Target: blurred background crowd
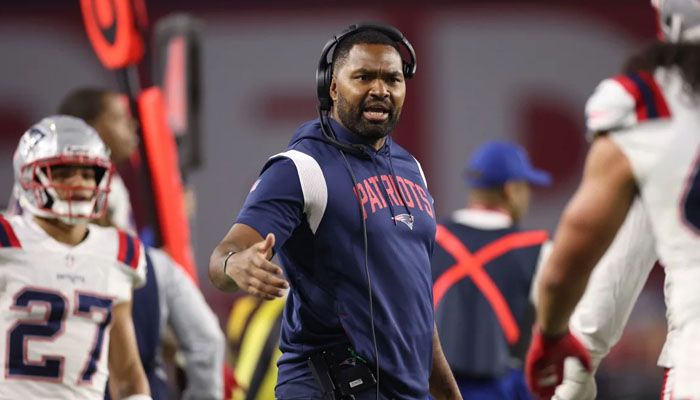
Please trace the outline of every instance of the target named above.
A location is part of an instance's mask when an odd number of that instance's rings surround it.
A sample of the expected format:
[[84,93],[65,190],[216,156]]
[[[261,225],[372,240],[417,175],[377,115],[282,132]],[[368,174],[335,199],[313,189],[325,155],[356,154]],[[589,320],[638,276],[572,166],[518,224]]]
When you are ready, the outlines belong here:
[[[231,225],[259,171],[262,160],[283,150],[298,125],[317,116],[314,73],[322,46],[333,35],[357,21],[381,21],[398,27],[414,46],[418,57],[417,76],[406,85],[409,94],[394,139],[418,158],[423,166],[439,219],[464,204],[464,189],[460,175],[466,156],[487,139],[509,139],[522,145],[529,153],[533,164],[553,174],[553,186],[534,189],[531,212],[524,219],[523,226],[553,230],[565,203],[578,183],[586,149],[583,106],[598,81],[617,73],[626,57],[655,38],[654,15],[647,0],[528,1],[512,0],[485,1],[471,0],[398,1],[236,0],[146,0],[151,22],[176,12],[186,12],[200,20],[201,60],[201,166],[187,174],[185,185],[196,200],[190,203],[191,238],[200,287],[225,331],[234,296],[214,290],[207,277],[208,255]],[[0,209],[4,209],[12,187],[12,153],[21,134],[34,122],[56,111],[60,99],[76,87],[93,86],[118,89],[114,73],[103,69],[86,36],[78,0],[31,0],[3,3],[0,19],[0,188]],[[663,373],[655,364],[666,333],[663,299],[663,273],[655,268],[620,342],[603,363],[598,375],[600,399],[658,399]]]

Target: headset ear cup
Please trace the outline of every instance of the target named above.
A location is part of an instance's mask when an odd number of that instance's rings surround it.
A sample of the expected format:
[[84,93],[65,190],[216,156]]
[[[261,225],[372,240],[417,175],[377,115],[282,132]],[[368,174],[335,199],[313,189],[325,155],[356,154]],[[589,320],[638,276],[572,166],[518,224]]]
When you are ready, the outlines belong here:
[[319,101],[319,105],[320,109],[325,111],[329,111],[331,107],[331,100],[329,90],[330,90],[330,86],[328,78],[328,71],[331,65],[325,64],[318,66],[316,77],[317,89],[317,96]]

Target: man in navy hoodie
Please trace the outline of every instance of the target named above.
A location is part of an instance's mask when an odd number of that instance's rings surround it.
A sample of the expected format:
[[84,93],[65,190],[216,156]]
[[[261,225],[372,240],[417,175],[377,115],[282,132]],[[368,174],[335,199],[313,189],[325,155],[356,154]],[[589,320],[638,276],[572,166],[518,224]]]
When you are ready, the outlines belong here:
[[[266,299],[281,297],[288,286],[290,290],[283,314],[278,381],[275,395],[277,399],[324,399],[307,360],[327,349],[343,345],[353,354],[342,367],[366,362],[378,379],[378,386],[356,394],[355,399],[427,399],[430,393],[435,399],[462,399],[442,352],[433,320],[430,260],[435,240],[436,223],[433,205],[420,165],[412,156],[389,137],[399,119],[406,91],[403,63],[396,41],[380,30],[364,28],[343,37],[336,46],[332,59],[333,74],[329,90],[333,105],[328,123],[342,146],[332,145],[322,131],[320,119],[307,122],[295,133],[286,151],[270,158],[265,164],[232,228],[211,255],[209,271],[211,282],[221,290],[231,291],[239,288]],[[277,253],[283,269],[268,261]]]

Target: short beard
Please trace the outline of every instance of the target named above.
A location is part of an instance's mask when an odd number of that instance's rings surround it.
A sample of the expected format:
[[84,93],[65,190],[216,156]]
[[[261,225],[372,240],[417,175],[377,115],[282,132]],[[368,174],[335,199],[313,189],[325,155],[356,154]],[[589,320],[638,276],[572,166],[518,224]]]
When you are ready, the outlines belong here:
[[335,105],[340,121],[348,130],[362,137],[369,143],[375,142],[389,135],[394,129],[398,122],[400,114],[400,109],[392,108],[388,113],[388,117],[385,121],[379,122],[370,122],[363,117],[363,105],[356,106],[350,105],[342,95],[338,92],[338,99]]

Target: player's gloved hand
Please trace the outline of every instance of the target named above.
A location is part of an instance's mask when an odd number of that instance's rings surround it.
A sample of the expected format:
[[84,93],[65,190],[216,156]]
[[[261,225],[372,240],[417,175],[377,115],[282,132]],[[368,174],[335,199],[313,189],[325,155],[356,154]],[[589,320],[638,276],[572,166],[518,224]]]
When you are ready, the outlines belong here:
[[552,399],[556,388],[563,381],[564,362],[567,357],[576,357],[588,371],[592,371],[591,358],[586,348],[568,331],[563,336],[555,338],[546,338],[536,326],[533,331],[533,337],[525,361],[525,373],[528,386],[537,399]]
[[266,238],[259,242],[240,252],[232,254],[229,259],[224,262],[224,273],[242,289],[250,294],[267,300],[271,300],[285,295],[289,286],[287,282],[281,278],[283,272],[279,266],[272,263],[268,260],[268,252],[273,248],[275,241],[275,234],[269,233]]

